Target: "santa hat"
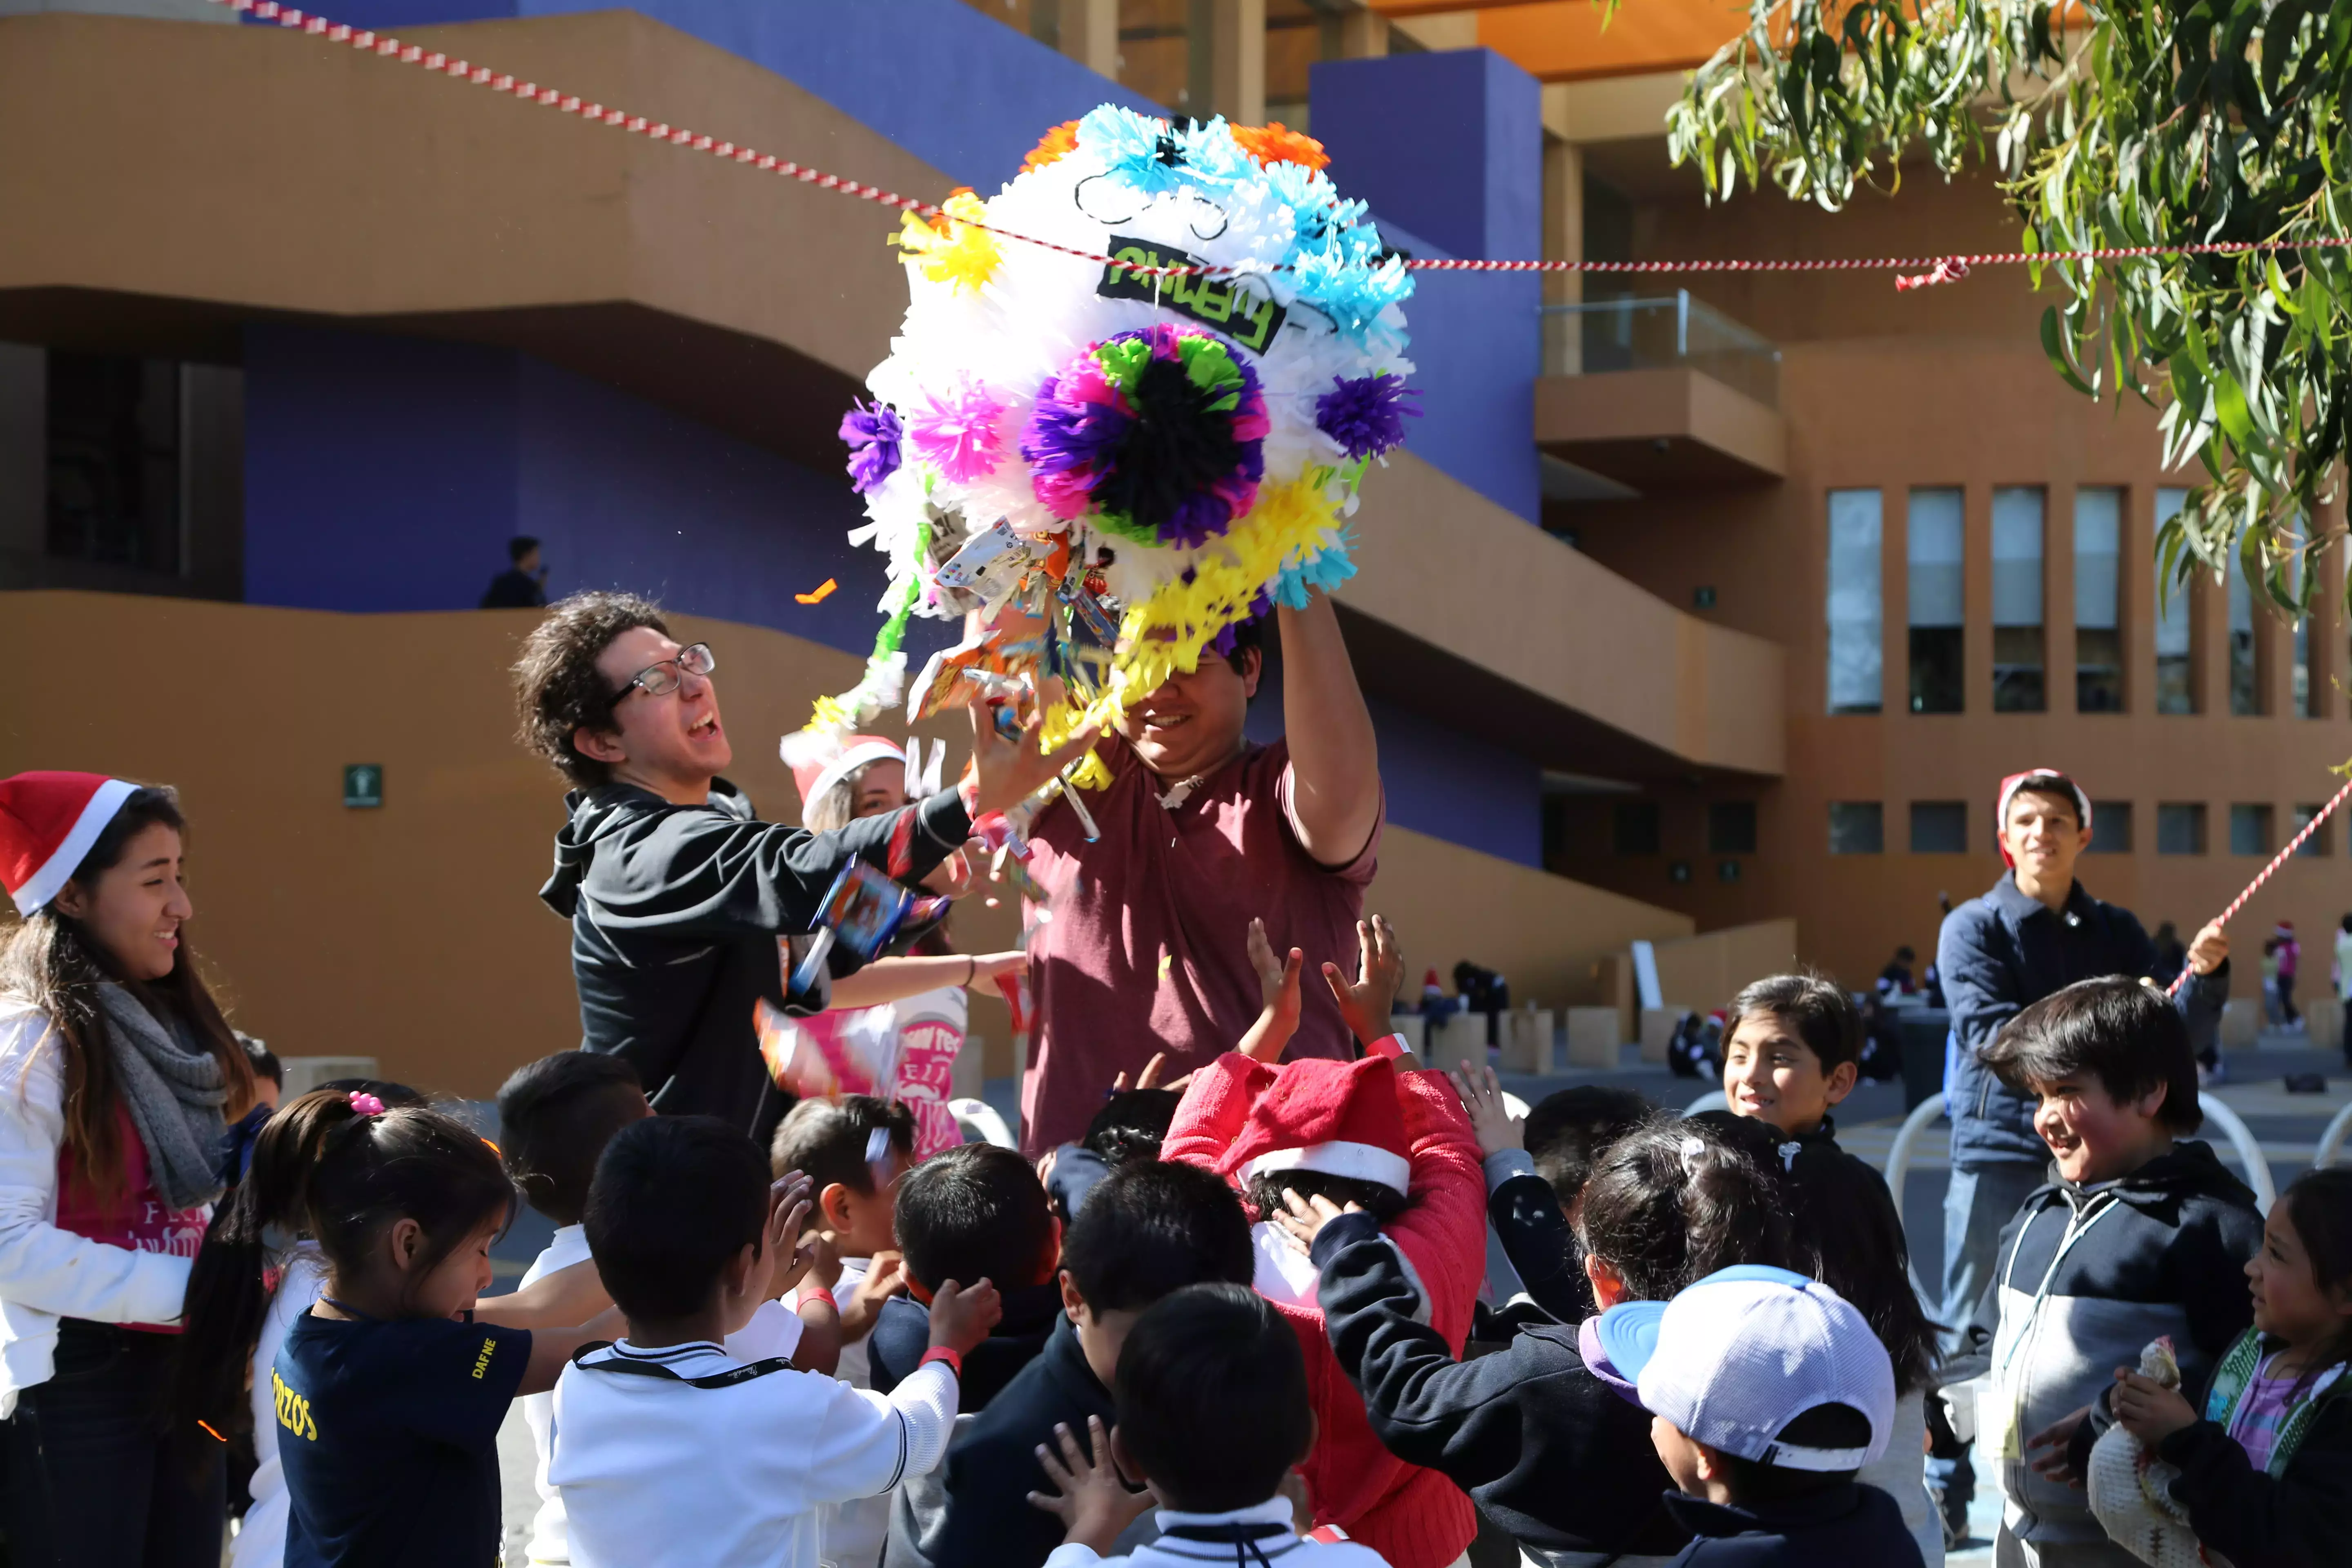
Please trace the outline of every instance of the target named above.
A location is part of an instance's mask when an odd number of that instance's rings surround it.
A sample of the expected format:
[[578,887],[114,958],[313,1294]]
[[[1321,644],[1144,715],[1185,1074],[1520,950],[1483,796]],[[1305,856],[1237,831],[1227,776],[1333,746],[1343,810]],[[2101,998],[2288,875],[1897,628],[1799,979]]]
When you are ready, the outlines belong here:
[[0,781],[0,881],[8,889],[21,915],[28,916],[46,906],[78,868],[101,834],[139,785],[103,775],[64,772],[28,772]]
[[2036,768],[2005,777],[2001,783],[1995,815],[1995,835],[2005,866],[2015,865],[2006,843],[2006,819],[2008,807],[2017,794],[2023,790],[2069,793],[2075,804],[2081,826],[2087,831],[2093,826],[2092,804],[2078,784],[2056,769]]
[[869,735],[841,735],[818,730],[803,730],[784,736],[780,748],[782,758],[793,771],[804,811],[832,787],[859,769],[879,761],[908,763],[905,752],[890,741]]
[[1393,1070],[1387,1058],[1369,1057],[1349,1063],[1315,1058],[1284,1065],[1252,1109],[1247,1121],[1223,1161],[1225,1170],[1244,1181],[1264,1173],[1299,1170],[1364,1180],[1404,1193],[1410,1182],[1409,1147]]

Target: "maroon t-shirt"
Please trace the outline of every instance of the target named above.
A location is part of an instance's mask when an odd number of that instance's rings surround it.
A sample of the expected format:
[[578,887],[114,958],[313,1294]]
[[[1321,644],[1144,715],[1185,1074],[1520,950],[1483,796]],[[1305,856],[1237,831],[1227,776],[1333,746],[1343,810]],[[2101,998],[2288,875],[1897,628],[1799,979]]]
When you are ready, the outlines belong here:
[[1363,889],[1376,872],[1380,824],[1351,863],[1330,868],[1313,861],[1300,844],[1287,809],[1292,777],[1286,742],[1250,749],[1208,777],[1173,811],[1160,804],[1171,786],[1143,767],[1125,742],[1113,736],[1097,752],[1114,775],[1110,786],[1081,795],[1102,832],[1099,842],[1087,843],[1075,811],[1058,801],[1036,823],[1032,869],[1052,897],[1052,919],[1032,936],[1030,972],[1037,1013],[1023,1099],[1024,1149],[1033,1156],[1081,1136],[1118,1071],[1137,1075],[1156,1052],[1166,1052],[1171,1079],[1233,1048],[1263,1010],[1259,984],[1247,951],[1248,921],[1261,916],[1275,951],[1303,949],[1303,1018],[1286,1058],[1350,1058],[1354,1044],[1319,969],[1327,959],[1354,978]]

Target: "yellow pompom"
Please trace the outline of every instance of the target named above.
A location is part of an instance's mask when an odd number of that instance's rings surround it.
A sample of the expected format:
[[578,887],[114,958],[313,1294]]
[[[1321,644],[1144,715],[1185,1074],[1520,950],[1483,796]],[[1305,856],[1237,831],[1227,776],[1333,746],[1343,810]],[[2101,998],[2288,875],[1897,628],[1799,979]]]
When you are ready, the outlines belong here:
[[912,213],[904,215],[900,232],[890,242],[908,253],[924,257],[921,270],[931,280],[976,289],[992,277],[1000,260],[999,247],[991,233],[971,225],[986,217],[985,205],[970,188],[958,188],[942,205],[942,216],[929,223]]

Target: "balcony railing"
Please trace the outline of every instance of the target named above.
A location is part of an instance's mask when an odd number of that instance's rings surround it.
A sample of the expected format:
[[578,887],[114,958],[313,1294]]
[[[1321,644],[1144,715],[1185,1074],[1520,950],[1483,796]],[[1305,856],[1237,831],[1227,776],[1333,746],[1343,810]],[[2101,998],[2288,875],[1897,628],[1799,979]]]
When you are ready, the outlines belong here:
[[1637,369],[1685,368],[1698,371],[1769,407],[1777,408],[1780,352],[1772,342],[1681,289],[1660,295],[1633,295],[1540,308],[1546,375],[1591,374]]

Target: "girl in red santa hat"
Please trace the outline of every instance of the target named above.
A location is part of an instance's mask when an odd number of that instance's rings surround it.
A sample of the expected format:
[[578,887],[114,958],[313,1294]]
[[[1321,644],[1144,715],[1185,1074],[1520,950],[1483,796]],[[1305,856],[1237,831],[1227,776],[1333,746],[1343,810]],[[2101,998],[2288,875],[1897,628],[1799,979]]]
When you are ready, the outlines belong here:
[[254,1092],[249,1063],[199,976],[184,932],[193,910],[183,880],[184,820],[173,792],[93,774],[31,772],[0,781],[0,875],[22,921],[0,941],[0,1412],[7,1416],[5,1520],[12,1563],[100,1568],[217,1565],[226,1514],[221,1444],[201,1430],[165,1429],[159,1418],[192,1260],[221,1190],[225,1123],[243,1114]]
[[1162,1146],[1162,1157],[1199,1164],[1226,1176],[1254,1211],[1258,1289],[1291,1322],[1302,1344],[1319,1436],[1301,1472],[1317,1525],[1335,1525],[1398,1568],[1445,1568],[1463,1560],[1477,1526],[1471,1500],[1445,1476],[1394,1458],[1371,1432],[1362,1399],[1335,1360],[1318,1300],[1316,1270],[1274,1223],[1287,1192],[1355,1204],[1373,1213],[1423,1287],[1429,1321],[1457,1356],[1466,1335],[1485,1266],[1485,1190],[1479,1149],[1462,1102],[1444,1072],[1420,1069],[1399,1036],[1381,1036],[1401,970],[1384,920],[1360,923],[1364,974],[1352,988],[1329,963],[1323,973],[1368,1054],[1352,1063],[1316,1058],[1276,1066],[1299,1016],[1301,951],[1293,948],[1271,985],[1267,1009],[1237,1049],[1194,1073]]

